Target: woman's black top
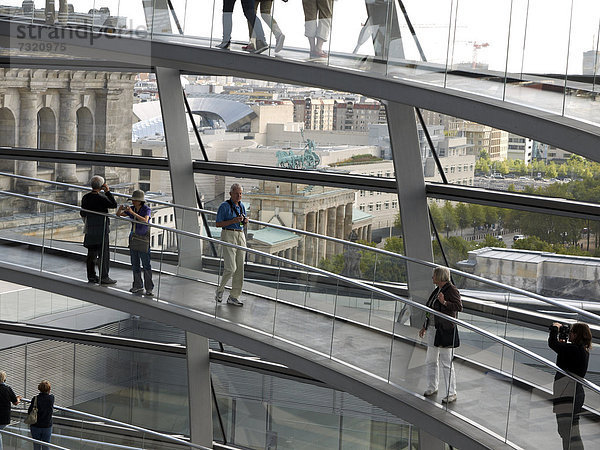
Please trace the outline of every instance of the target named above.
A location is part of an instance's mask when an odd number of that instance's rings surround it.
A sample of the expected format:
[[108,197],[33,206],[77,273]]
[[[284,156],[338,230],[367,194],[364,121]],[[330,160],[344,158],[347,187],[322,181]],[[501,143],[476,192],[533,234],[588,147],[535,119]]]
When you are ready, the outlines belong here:
[[[37,423],[32,426],[42,428],[48,428],[52,426],[52,420],[54,400],[54,395],[45,393],[38,393],[37,398],[38,418]],[[33,399],[29,406],[28,413],[31,413],[33,406]]]
[[10,423],[11,417],[11,404],[16,403],[17,399],[11,387],[3,383],[0,383],[0,425],[6,425]]
[[[558,337],[559,329],[553,325],[550,329],[550,332],[548,342],[549,347],[557,353],[556,364],[559,368],[581,377],[585,377],[588,368],[589,356],[589,352],[581,345],[565,342],[559,342]],[[557,373],[555,378],[560,378],[564,376],[562,373]]]

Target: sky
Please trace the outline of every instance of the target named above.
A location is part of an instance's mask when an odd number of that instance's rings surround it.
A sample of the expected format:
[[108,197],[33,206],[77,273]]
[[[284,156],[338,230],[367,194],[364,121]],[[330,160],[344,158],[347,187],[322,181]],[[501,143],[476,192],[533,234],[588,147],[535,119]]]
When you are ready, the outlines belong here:
[[[521,71],[541,73],[582,73],[582,52],[596,48],[600,19],[600,1],[596,0],[403,0],[428,61],[441,64],[472,62],[475,55],[478,62],[488,64],[490,69],[517,73]],[[222,34],[221,18],[222,0],[171,0],[187,35],[208,37],[212,33],[219,42]],[[363,23],[367,20],[365,0],[335,0],[331,37],[326,45],[331,51],[352,52]],[[308,42],[304,35],[304,17],[301,0],[274,0],[274,15],[286,37],[286,46],[307,47]],[[77,12],[86,12],[91,8],[110,7],[111,13],[128,17],[132,27],[145,26],[141,0],[70,0]],[[240,0],[235,4],[233,40],[245,41],[248,37]],[[401,13],[399,12],[403,38],[402,42],[408,59],[421,60]],[[372,44],[369,40],[360,49],[361,53],[373,54]],[[0,4],[21,6],[22,0],[0,0]],[[35,0],[36,8],[44,7],[46,0]],[[573,27],[570,34],[571,10]],[[481,47],[475,53],[473,47]],[[448,46],[449,37],[453,45]]]

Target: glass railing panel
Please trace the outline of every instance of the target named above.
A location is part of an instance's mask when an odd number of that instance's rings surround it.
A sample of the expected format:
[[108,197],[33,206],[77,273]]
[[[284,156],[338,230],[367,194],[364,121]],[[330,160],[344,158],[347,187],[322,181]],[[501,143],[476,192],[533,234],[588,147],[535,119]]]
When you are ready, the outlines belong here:
[[[528,3],[526,22],[526,35],[523,45],[523,73],[532,74],[528,76],[529,81],[522,85],[507,85],[506,100],[521,104],[535,104],[537,108],[559,114],[563,113],[563,90],[564,82],[558,79],[554,81],[543,78],[545,74],[559,74],[563,76],[566,72],[569,40],[571,11],[571,2],[552,2],[552,15],[547,14],[548,3],[540,0],[535,0]],[[549,48],[553,48],[553,58],[540,58]],[[544,83],[548,85],[544,90],[540,89]]]
[[362,289],[350,284],[339,280],[338,284],[336,304],[335,317],[343,318],[368,325],[373,303],[373,296],[371,292],[366,292]]
[[530,3],[526,0],[513,0],[511,3],[510,26],[508,30],[509,33],[507,37],[508,45],[508,49],[506,57],[506,84],[515,83],[513,82],[520,80],[523,75],[524,47],[527,41],[527,22],[529,10],[528,7]]
[[544,442],[544,448],[553,449],[569,448],[569,446],[563,447],[560,436],[557,432],[557,420],[559,415],[561,422],[566,419],[566,430],[570,429],[569,423],[573,409],[572,393],[575,384],[566,383],[558,389],[565,394],[560,405],[553,406],[554,401],[553,386],[554,373],[540,366],[538,361],[525,355],[520,354],[515,357],[513,373],[515,377],[524,376],[528,378],[534,376],[538,379],[531,395],[523,395],[522,391],[515,387],[508,397],[510,401],[510,410],[508,417],[507,439],[523,447],[536,440]]
[[452,35],[451,31],[452,27],[451,22],[453,6],[451,2],[419,1],[410,0],[401,2],[387,1],[377,1],[366,4],[368,13],[374,25],[378,25],[379,34],[376,38],[372,38],[375,47],[385,42],[383,50],[380,54],[387,63],[387,76],[410,79],[415,79],[428,84],[443,85],[445,81],[446,67],[448,59],[448,40]]
[[[574,417],[579,417],[579,432],[580,438],[585,446],[589,442],[590,447],[597,446],[600,442],[597,431],[597,418],[600,411],[600,394],[597,392],[583,385],[584,403],[583,409]],[[587,380],[592,378],[588,371]],[[595,384],[598,385],[596,376],[594,378]],[[576,436],[577,430],[573,430],[574,437]],[[594,357],[592,354],[590,358]]]
[[[450,351],[455,357],[452,366],[454,371],[444,369],[443,358],[440,358],[439,387],[437,397],[429,397],[440,402],[447,395],[452,394],[453,384],[452,376],[455,376],[457,401],[445,404],[448,409],[460,412],[463,399],[478,399],[482,406],[478,410],[477,420],[480,425],[501,436],[506,435],[506,420],[511,406],[510,397],[512,390],[512,364],[514,351],[507,346],[490,338],[478,335],[462,326],[457,326],[459,346]],[[487,370],[471,370],[471,363],[487,368]],[[500,378],[503,383],[489,382]],[[441,353],[450,349],[439,349]],[[453,340],[453,346],[457,341]]]
[[[246,252],[223,245],[218,245],[218,251],[222,257],[220,261],[221,267],[218,285],[212,304],[217,318],[222,318],[237,323],[241,323],[271,335],[273,334],[275,319],[279,305],[277,301],[280,297],[286,299],[281,294],[278,281],[280,269],[280,262],[267,257],[268,275],[255,272],[256,275],[265,276],[265,280],[253,280],[253,275],[236,272],[237,267],[245,264]],[[242,293],[242,285],[244,290],[266,296],[268,299],[251,297]],[[225,239],[238,239],[237,232],[243,236],[243,232],[229,231],[230,236]],[[244,313],[245,309],[250,309],[253,313],[249,315]],[[217,292],[222,292],[219,302],[216,296]],[[234,232],[237,235],[231,236]]]
[[[309,346],[312,350],[326,355],[330,354],[333,329],[335,318],[325,315],[317,315],[309,309],[303,309],[292,306],[287,306],[279,301],[277,308],[273,329],[274,336]],[[316,308],[317,310],[328,304],[323,301],[324,295],[320,286],[309,277],[308,281],[305,285],[305,291],[306,307]],[[278,295],[282,300],[287,300],[287,292],[279,290]],[[335,302],[331,308],[335,307]]]
[[[194,43],[204,46],[215,46],[221,42],[221,35],[214,34],[213,11],[215,12],[215,16],[219,21],[220,27],[222,22],[221,18],[222,2],[218,2],[213,0],[202,2],[191,2],[187,0],[171,0],[173,8],[170,12],[171,28],[173,35],[179,35],[181,29],[186,38],[192,38]],[[211,40],[211,32],[213,33]]]
[[[596,94],[598,90],[596,74],[600,73],[599,67],[600,65],[598,49],[598,43],[599,27],[597,18],[600,17],[600,5],[596,2],[585,0],[573,3],[571,39],[568,54],[567,81],[567,89],[565,97],[564,115],[598,124],[600,120],[591,112],[598,109],[595,103]],[[580,73],[584,78],[578,77]]]
[[[385,73],[385,57],[383,49],[387,48],[386,23],[388,5],[383,2],[374,2],[381,4],[377,15],[370,16],[365,8],[374,9],[372,5],[366,5],[364,1],[358,0],[349,0],[342,5],[336,2],[328,2],[333,10],[333,15],[331,20],[331,37],[327,36],[323,55],[321,59],[328,62],[331,66],[352,68],[372,72]],[[308,20],[306,24],[307,30],[314,27]],[[319,25],[318,30],[323,30],[324,26]],[[318,58],[317,53],[313,57]]]
[[[501,99],[503,95],[507,48],[507,39],[510,21],[510,2],[496,2],[492,4],[486,4],[473,0],[459,2],[453,20],[454,30],[449,50],[448,71],[446,86],[455,89],[464,90],[486,96]],[[493,21],[475,19],[475,17],[494,17]],[[468,78],[460,75],[460,71],[465,71],[469,74]]]
[[356,332],[356,327],[350,323],[345,321],[336,321],[333,328],[331,352],[331,357],[342,361],[351,367],[366,371],[385,380],[389,379],[393,340],[389,334],[385,333],[372,334],[368,336]]

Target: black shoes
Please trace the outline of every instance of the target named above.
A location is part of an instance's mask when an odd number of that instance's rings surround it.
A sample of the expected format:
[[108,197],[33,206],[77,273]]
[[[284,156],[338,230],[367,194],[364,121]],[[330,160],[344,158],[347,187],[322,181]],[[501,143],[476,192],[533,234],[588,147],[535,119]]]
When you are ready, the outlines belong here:
[[99,283],[100,281],[99,277],[90,277],[92,278],[88,278],[88,283]]
[[103,285],[113,285],[117,283],[117,281],[112,279],[108,277],[101,279],[100,282]]
[[231,42],[230,40],[226,41],[223,41],[219,44],[216,47],[220,49],[227,50],[230,48]]

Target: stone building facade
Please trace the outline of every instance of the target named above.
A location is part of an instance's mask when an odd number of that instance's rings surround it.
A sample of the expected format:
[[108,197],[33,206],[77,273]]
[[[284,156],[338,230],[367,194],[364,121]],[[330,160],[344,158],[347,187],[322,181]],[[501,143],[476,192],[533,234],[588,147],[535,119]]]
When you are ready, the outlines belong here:
[[[371,240],[371,220],[353,221],[354,190],[300,184],[284,183],[273,181],[260,181],[258,187],[244,193],[245,201],[250,203],[249,213],[251,219],[272,223],[347,240],[353,228],[360,239]],[[344,245],[308,237],[297,240],[289,240],[291,247],[278,249],[281,254],[303,263],[317,265],[320,260],[341,253]]]
[[[116,154],[131,154],[131,135],[134,73],[6,68],[0,68],[0,146],[32,149],[59,150]],[[86,183],[92,170],[103,175],[112,183],[123,181],[122,177],[127,177],[132,170],[128,169],[122,174],[117,172],[105,173],[99,168],[84,167],[78,169],[75,164],[60,163],[49,167],[40,165],[35,161],[15,161],[5,160],[0,163],[0,170],[30,177],[38,177],[38,169],[46,168],[42,177],[59,181]],[[14,183],[6,178],[0,180],[2,188],[9,188],[32,193],[40,189],[34,184],[22,181]]]

